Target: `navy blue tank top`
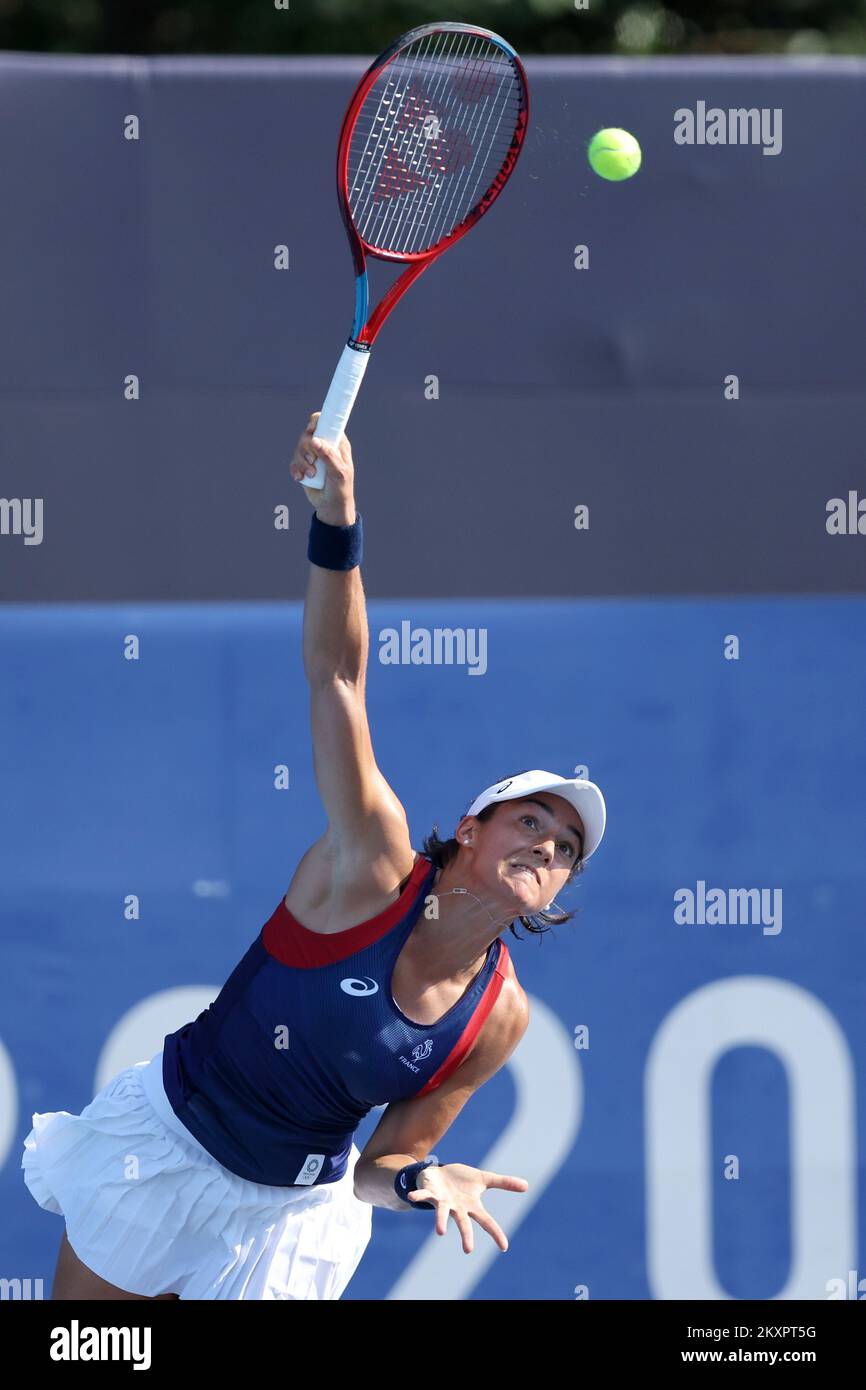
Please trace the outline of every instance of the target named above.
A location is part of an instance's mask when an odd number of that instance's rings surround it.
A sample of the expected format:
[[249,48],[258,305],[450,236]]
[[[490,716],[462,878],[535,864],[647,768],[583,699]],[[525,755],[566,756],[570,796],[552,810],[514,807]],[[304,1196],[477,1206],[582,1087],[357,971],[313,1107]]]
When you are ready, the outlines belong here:
[[422,911],[437,871],[429,858],[421,853],[397,901],[368,921],[334,934],[318,934],[301,925],[281,902],[211,1005],[194,1020],[163,1040],[163,1082],[169,1102],[181,1122],[222,1166],[252,1182],[281,1186],[333,1183],[345,1173],[356,1127],[373,1106],[424,1095],[439,1086],[468,1055],[503,986],[510,952],[500,937],[490,944],[483,966],[462,997],[435,1024],[419,1024],[406,1017],[392,1000],[391,979],[396,960]]

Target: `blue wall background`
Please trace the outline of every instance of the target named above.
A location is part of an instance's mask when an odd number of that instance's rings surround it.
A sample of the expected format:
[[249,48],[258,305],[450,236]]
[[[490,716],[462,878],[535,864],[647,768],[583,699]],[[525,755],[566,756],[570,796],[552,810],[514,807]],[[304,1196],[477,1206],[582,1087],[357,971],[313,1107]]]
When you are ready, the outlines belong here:
[[[505,1256],[479,1231],[473,1257],[463,1256],[455,1230],[439,1242],[422,1220],[376,1210],[373,1239],[347,1297],[569,1299],[584,1284],[592,1298],[710,1296],[773,1297],[788,1287],[794,1241],[807,1245],[793,1295],[827,1298],[826,1282],[863,1267],[864,959],[864,805],[866,674],[861,597],[504,602],[371,602],[370,716],[379,763],[406,805],[416,846],[435,821],[450,831],[477,790],[517,767],[587,768],[608,797],[609,832],[578,886],[560,899],[581,913],[542,941],[508,939],[534,1018],[512,1061],[470,1103],[440,1147],[440,1155],[527,1176],[536,1199],[495,1194],[490,1206],[512,1235]],[[143,999],[180,986],[219,987],[283,894],[299,857],[324,826],[312,776],[299,604],[8,607],[0,612],[5,678],[0,689],[2,820],[0,1035],[15,1077],[3,1106],[12,1123],[0,1178],[0,1272],[50,1281],[62,1221],[38,1210],[20,1180],[20,1148],[33,1111],[81,1108],[97,1090],[97,1066],[113,1030]],[[471,677],[466,666],[382,666],[378,634],[401,623],[487,629],[488,671]],[[766,935],[760,925],[677,925],[673,893],[702,879],[710,886],[782,889],[782,931]],[[703,1113],[684,1102],[694,1054],[730,1027],[735,1038],[710,1074]],[[102,1062],[112,1072],[157,1050],[164,1033],[193,1014],[182,1005],[165,1028],[146,1022]],[[675,1204],[654,1231],[650,1151],[670,1145],[677,1157]],[[648,1078],[648,1058],[679,1007],[698,1000],[669,1062]],[[710,1194],[706,1260],[690,1254],[701,1191]],[[813,1148],[794,1154],[797,1114],[805,1118]],[[759,1025],[780,1041],[762,1041],[747,995],[757,980]],[[740,1181],[722,1179],[725,1154],[740,1156]],[[124,920],[126,894],[141,895],[141,920]],[[288,765],[289,790],[273,789],[274,765]],[[140,636],[140,660],[123,659],[127,635]],[[741,639],[740,660],[723,659],[728,634]],[[574,1050],[575,1026],[589,1026],[589,1050]],[[706,1120],[707,1140],[694,1162],[688,1154]]]

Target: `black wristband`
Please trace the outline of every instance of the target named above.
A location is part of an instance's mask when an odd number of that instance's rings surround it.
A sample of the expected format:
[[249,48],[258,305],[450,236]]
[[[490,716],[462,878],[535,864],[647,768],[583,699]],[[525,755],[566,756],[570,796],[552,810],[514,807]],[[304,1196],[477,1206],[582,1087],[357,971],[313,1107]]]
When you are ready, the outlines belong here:
[[439,1159],[434,1155],[430,1155],[427,1159],[416,1163],[404,1166],[395,1177],[394,1187],[397,1194],[408,1206],[425,1208],[435,1210],[435,1203],[431,1201],[425,1201],[417,1203],[409,1201],[408,1193],[417,1190],[417,1180],[419,1173],[429,1166],[439,1166]]
[[337,570],[348,570],[361,564],[363,548],[363,526],[361,514],[357,513],[355,523],[348,525],[333,525],[322,522],[314,511],[312,516],[308,542],[308,560],[317,566]]

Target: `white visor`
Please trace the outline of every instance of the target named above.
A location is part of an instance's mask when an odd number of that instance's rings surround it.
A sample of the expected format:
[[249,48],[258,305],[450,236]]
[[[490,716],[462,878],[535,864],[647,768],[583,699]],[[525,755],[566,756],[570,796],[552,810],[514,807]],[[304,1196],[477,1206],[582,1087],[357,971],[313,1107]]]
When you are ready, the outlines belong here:
[[562,797],[572,805],[580,816],[585,832],[583,855],[586,861],[600,844],[606,826],[606,806],[601,790],[594,782],[582,779],[567,779],[546,771],[536,769],[525,772],[489,787],[477,796],[466,811],[465,815],[474,815],[492,803],[530,796],[547,791]]

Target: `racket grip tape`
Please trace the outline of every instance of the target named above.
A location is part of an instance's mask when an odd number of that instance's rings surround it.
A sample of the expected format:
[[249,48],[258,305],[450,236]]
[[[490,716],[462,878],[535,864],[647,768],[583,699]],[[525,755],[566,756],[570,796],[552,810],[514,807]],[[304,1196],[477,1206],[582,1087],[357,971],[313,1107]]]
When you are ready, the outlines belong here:
[[[336,444],[344,430],[355,402],[366,369],[370,354],[369,350],[359,350],[347,344],[340,358],[323,404],[321,413],[314,434],[330,443]],[[317,457],[315,475],[303,479],[304,486],[312,488],[323,488],[325,479],[325,470],[321,459]]]

